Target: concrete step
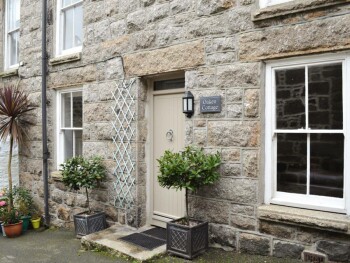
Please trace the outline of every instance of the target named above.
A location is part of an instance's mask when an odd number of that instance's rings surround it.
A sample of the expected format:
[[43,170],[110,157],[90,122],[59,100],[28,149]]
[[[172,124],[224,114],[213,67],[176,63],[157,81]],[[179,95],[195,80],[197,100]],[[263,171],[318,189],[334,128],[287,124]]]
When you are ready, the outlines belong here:
[[153,227],[145,227],[138,229],[132,228],[128,226],[118,224],[113,226],[102,231],[98,232],[82,237],[81,242],[83,248],[89,250],[93,250],[104,251],[109,253],[113,255],[128,257],[141,262],[145,262],[153,258],[161,255],[166,252],[166,245],[163,245],[152,250],[147,250],[135,245],[126,242],[119,239],[125,236],[135,233],[139,233],[149,229]]

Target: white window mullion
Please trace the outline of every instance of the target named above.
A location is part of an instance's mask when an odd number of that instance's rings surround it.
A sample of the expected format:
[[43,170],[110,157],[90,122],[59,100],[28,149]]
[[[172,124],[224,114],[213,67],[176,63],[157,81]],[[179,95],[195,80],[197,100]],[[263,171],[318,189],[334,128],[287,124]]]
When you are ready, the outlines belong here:
[[75,25],[76,21],[74,20],[76,20],[75,13],[75,7],[72,7],[73,11],[72,31],[72,37],[73,47],[77,46],[76,45],[75,40]]
[[[350,108],[345,106],[349,104],[347,101],[350,96],[350,78],[349,80],[350,72],[350,59],[348,56],[343,63],[343,118],[344,140],[344,160],[348,160],[349,160],[350,156],[350,142],[349,138],[350,112]],[[344,193],[345,207],[348,215],[350,216],[350,190],[348,186],[350,185],[350,176],[349,174],[350,170],[348,162],[344,161]]]
[[70,96],[70,104],[71,110],[70,115],[71,113],[71,119],[70,128],[73,128],[73,94],[71,91]]
[[[305,66],[305,130],[308,131],[309,131],[310,127],[309,126],[309,95],[308,70],[308,66]],[[311,159],[310,152],[310,133],[307,133],[307,156],[306,175],[306,183],[307,195],[310,195],[310,157]]]
[[76,154],[76,148],[75,150],[76,142],[76,131],[75,130],[71,131],[73,132],[73,148],[72,146],[73,150],[73,157],[76,157],[75,152]]
[[307,183],[306,185],[307,189],[307,193],[305,194],[310,195],[310,158],[311,160],[310,151],[310,139],[311,135],[309,134],[307,134],[307,160],[306,175]]

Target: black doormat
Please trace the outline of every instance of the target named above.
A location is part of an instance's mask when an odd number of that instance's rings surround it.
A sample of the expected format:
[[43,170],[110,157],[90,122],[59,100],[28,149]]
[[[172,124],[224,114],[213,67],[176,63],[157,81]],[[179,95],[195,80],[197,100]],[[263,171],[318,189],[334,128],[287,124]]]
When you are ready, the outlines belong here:
[[142,232],[140,233],[147,235],[160,239],[166,241],[166,229],[158,227],[156,227]]
[[[166,240],[161,233],[162,231],[160,230],[153,230],[159,228],[154,228],[149,230],[139,233],[130,234],[130,235],[120,238],[120,240],[124,241],[143,248],[148,250],[152,250],[162,245],[166,244]],[[158,235],[162,238],[158,238],[158,237],[154,235]],[[163,231],[166,231],[165,228]],[[152,230],[154,231],[149,231]]]

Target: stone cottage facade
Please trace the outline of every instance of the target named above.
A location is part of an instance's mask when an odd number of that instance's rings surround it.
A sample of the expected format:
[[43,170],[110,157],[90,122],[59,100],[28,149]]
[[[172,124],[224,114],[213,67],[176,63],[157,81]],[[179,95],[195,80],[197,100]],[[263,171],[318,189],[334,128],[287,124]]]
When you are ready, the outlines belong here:
[[[102,156],[108,169],[108,180],[91,193],[93,208],[106,211],[109,223],[120,223],[138,227],[149,224],[161,225],[168,215],[181,213],[181,192],[174,198],[156,185],[156,159],[165,146],[177,150],[186,145],[192,144],[204,147],[209,153],[218,151],[222,154],[221,178],[215,185],[190,194],[190,212],[192,216],[210,221],[210,243],[243,252],[280,257],[299,258],[304,250],[315,251],[325,254],[332,261],[350,262],[350,173],[346,159],[349,154],[348,128],[350,123],[348,106],[350,61],[349,0],[75,0],[49,0],[47,25],[48,73],[47,89],[48,131],[50,158],[49,172],[50,210],[52,224],[71,228],[73,215],[86,209],[84,193],[69,191],[60,181],[59,164],[73,155]],[[32,120],[37,124],[29,129],[30,141],[20,151],[20,183],[31,190],[38,205],[43,205],[41,110],[41,0],[2,0],[0,6],[1,28],[1,86],[17,83],[28,92],[36,109]],[[194,114],[191,118],[183,117],[181,99],[186,89],[195,96]],[[221,112],[209,113],[200,108],[200,99],[221,96]],[[168,211],[167,199],[179,200],[179,211]]]

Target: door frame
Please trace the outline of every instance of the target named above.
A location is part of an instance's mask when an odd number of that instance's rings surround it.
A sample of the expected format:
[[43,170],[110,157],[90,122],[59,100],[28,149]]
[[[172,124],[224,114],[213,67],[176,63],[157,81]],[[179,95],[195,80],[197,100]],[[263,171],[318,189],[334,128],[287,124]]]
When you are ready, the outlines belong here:
[[[153,184],[154,180],[153,157],[153,149],[154,136],[153,129],[154,121],[153,117],[154,109],[153,105],[154,101],[154,96],[157,95],[180,94],[185,92],[185,87],[179,89],[175,89],[158,91],[153,91],[154,82],[164,80],[169,80],[179,78],[185,78],[184,72],[178,72],[159,76],[154,76],[147,79],[147,97],[148,97],[146,105],[146,115],[148,118],[148,142],[146,142],[146,161],[148,168],[146,183],[146,214],[147,212],[146,221],[146,225],[151,225],[153,218]],[[147,155],[149,156],[147,159]]]

